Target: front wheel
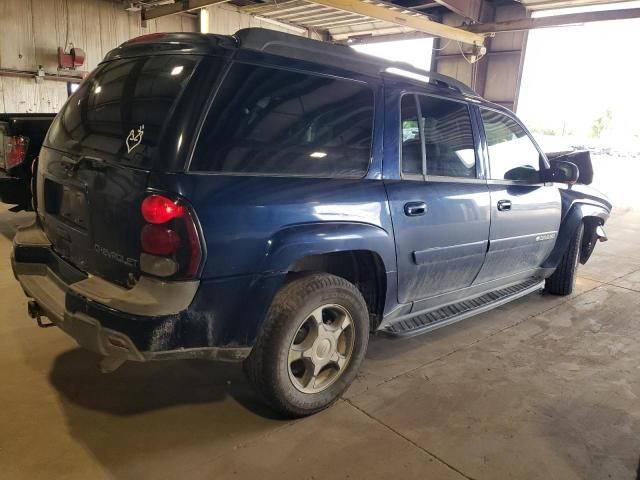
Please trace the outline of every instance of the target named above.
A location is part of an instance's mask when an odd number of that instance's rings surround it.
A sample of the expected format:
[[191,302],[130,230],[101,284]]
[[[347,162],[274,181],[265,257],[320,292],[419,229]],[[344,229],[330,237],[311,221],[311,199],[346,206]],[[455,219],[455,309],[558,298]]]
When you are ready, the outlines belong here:
[[549,293],[557,295],[568,295],[572,293],[575,287],[577,272],[580,256],[580,252],[584,231],[584,224],[580,223],[574,235],[555,272],[550,277],[546,279],[545,288]]
[[309,274],[289,282],[278,292],[265,319],[262,330],[250,355],[245,361],[244,367],[248,380],[272,407],[287,416],[300,417],[315,413],[333,404],[354,379],[366,352],[369,330],[369,318],[366,304],[361,294],[355,286],[343,278],[328,274]]

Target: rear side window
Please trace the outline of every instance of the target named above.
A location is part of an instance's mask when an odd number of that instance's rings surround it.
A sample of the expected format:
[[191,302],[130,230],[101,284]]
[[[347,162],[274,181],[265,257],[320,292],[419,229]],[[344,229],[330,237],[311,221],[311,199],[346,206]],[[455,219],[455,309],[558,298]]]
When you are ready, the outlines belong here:
[[521,126],[511,118],[501,113],[491,110],[481,109],[481,113],[488,147],[491,179],[523,181],[529,183],[540,183],[540,154],[535,145]]
[[69,99],[52,125],[48,138],[48,145],[65,149],[90,149],[113,160],[125,162],[137,166],[146,166],[152,155],[152,150],[159,142],[164,127],[169,125],[171,113],[174,106],[199,61],[199,57],[180,55],[159,55],[155,56],[121,59],[101,64],[80,86],[73,96]]
[[374,97],[371,88],[364,83],[244,64],[234,64],[225,79],[204,124],[190,170],[238,174],[358,178],[364,176],[369,165],[372,139]]
[[471,120],[468,106],[464,103],[422,95],[405,95],[402,100],[402,170],[404,174],[421,174],[421,158],[423,151],[426,158],[426,175],[467,178],[476,178],[476,160]]

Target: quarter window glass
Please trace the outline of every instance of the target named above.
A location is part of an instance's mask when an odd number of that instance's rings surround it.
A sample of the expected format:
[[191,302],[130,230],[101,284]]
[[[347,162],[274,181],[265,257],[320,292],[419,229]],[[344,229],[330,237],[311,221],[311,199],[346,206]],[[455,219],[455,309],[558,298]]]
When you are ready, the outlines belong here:
[[491,179],[501,179],[523,181],[530,183],[538,183],[540,179],[540,153],[522,127],[512,119],[501,113],[490,110],[481,109],[481,113],[488,145],[491,175]]
[[406,95],[402,97],[401,113],[402,115],[401,123],[402,145],[402,173],[409,175],[422,175],[422,160],[421,139],[415,95]]
[[191,167],[192,171],[323,177],[341,177],[360,178],[366,173],[370,159],[373,119],[373,93],[370,87],[359,82],[331,78],[251,65],[235,64],[226,77],[207,117]]

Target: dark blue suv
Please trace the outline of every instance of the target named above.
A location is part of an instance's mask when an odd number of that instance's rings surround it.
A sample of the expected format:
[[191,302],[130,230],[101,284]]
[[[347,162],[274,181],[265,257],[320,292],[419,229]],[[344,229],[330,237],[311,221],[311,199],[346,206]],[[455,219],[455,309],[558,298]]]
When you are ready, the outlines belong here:
[[457,80],[356,53],[349,48],[259,29],[246,29],[231,37],[185,33],[148,35],[127,42],[111,52],[68,101],[51,126],[38,160],[36,222],[16,232],[12,261],[14,272],[29,298],[29,312],[42,326],[56,324],[83,346],[104,356],[102,368],[109,372],[126,360],[181,358],[243,360],[248,379],[275,409],[293,416],[308,415],[330,405],[353,380],[365,353],[370,332],[401,336],[418,334],[452,323],[545,287],[550,293],[569,294],[574,286],[577,263],[587,261],[610,213],[611,205],[601,194],[580,183],[577,165],[559,159],[551,163],[512,112],[483,100]]

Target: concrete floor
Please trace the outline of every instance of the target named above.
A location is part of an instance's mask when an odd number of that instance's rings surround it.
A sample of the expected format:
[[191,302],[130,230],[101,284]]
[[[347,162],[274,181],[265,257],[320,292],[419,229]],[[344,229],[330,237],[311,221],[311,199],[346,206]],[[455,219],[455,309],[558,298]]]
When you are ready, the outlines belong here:
[[113,374],[99,374],[96,356],[80,349],[57,329],[40,330],[26,315],[26,301],[10,270],[8,259],[13,228],[29,216],[0,211],[0,312],[0,477],[10,479],[199,478],[322,479],[460,479],[551,478],[636,479],[640,447],[640,212],[617,211],[609,224],[610,242],[598,246],[593,259],[581,269],[577,292],[571,299],[535,294],[500,308],[428,335],[407,340],[373,338],[361,374],[343,399],[329,410],[298,422],[278,419],[257,401],[244,381],[239,366],[198,361],[127,364]]

